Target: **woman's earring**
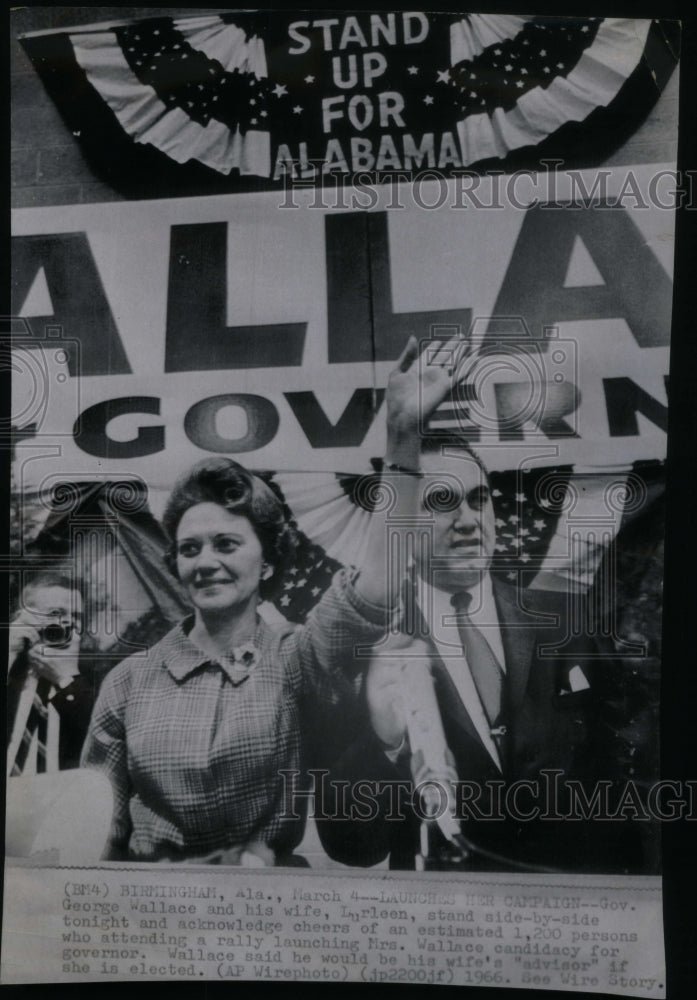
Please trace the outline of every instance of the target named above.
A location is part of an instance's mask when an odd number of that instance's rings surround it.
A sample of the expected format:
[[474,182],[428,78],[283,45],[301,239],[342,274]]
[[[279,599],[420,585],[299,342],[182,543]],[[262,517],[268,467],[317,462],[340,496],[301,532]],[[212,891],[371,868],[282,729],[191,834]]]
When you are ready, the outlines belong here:
[[262,567],[261,580],[268,580],[273,574],[273,568],[269,565],[267,563],[263,563]]

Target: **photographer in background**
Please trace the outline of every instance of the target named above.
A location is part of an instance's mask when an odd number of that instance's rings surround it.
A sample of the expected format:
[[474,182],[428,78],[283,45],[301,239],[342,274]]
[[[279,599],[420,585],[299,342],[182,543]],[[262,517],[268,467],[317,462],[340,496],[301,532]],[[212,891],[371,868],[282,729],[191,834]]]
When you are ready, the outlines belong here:
[[82,631],[83,600],[79,585],[67,570],[38,571],[23,588],[19,609],[9,626],[9,661],[7,711],[8,745],[7,770],[12,775],[55,771],[79,766],[79,758],[96,694],[92,679],[80,673],[79,659]]

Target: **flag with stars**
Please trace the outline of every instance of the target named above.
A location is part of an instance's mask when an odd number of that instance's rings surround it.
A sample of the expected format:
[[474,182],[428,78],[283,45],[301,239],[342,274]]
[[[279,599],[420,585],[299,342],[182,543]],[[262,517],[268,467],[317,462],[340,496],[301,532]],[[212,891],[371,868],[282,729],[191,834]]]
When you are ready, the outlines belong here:
[[535,148],[587,121],[598,109],[611,107],[637,73],[653,74],[650,92],[626,105],[638,113],[658,94],[659,36],[674,55],[668,39],[671,22],[610,18],[579,18],[408,12],[286,12],[274,11],[157,18],[24,36],[23,45],[74,133],[117,186],[124,170],[149,195],[148,176],[158,170],[158,195],[174,193],[167,185],[168,170],[179,168],[183,185],[194,191],[236,190],[240,178],[265,178],[269,185],[280,184],[287,173],[321,183],[328,174],[374,170],[383,174],[434,168],[446,172],[492,160],[505,160],[518,151]]
[[[341,568],[342,562],[329,555],[325,547],[299,528],[293,511],[290,507],[276,476],[272,474],[261,475],[282,503],[286,518],[296,530],[296,546],[292,562],[286,569],[278,591],[273,600],[274,605],[284,618],[294,623],[303,623],[308,614],[329,586],[335,573]],[[351,560],[344,559],[345,564]]]

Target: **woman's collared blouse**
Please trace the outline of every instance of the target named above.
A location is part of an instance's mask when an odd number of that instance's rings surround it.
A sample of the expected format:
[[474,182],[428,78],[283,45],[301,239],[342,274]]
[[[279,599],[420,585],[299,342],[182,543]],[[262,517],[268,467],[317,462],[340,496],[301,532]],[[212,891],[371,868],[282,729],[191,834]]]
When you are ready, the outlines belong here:
[[344,671],[356,644],[373,644],[386,630],[390,613],[361,599],[346,571],[340,571],[303,626],[274,628],[259,619],[253,641],[256,655],[216,662],[187,638],[192,619],[177,626],[147,653],[130,657],[108,673],[96,704],[80,765],[102,770],[110,777],[115,797],[113,823],[104,857],[148,860],[185,858],[260,840],[281,856],[290,854],[304,836],[305,796],[289,805],[288,794],[293,786],[289,773],[302,771],[302,719],[309,703],[326,710],[351,693]]

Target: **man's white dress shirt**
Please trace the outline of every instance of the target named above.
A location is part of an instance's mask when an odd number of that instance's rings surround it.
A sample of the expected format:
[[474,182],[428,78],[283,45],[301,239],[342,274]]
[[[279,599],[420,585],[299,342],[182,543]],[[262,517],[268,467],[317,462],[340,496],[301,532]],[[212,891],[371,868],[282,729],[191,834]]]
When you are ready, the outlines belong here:
[[[451,602],[451,594],[434,587],[419,577],[417,587],[417,599],[421,613],[429,628],[430,635],[480,738],[498,769],[502,770],[500,757],[495,743],[462,646],[456,621],[457,616]],[[503,644],[490,574],[486,572],[477,586],[467,589],[472,596],[468,616],[485,637],[504,674],[506,669]]]

